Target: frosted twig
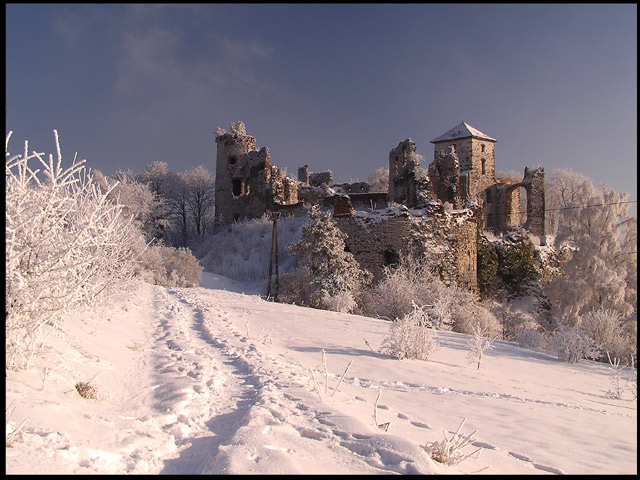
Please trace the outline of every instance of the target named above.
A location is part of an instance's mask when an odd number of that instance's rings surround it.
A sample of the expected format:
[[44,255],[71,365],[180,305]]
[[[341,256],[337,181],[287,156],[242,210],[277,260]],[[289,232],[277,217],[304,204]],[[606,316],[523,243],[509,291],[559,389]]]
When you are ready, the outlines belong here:
[[376,426],[382,430],[387,431],[388,431],[391,422],[387,422],[383,424],[379,424],[378,422],[377,415],[377,411],[378,403],[382,393],[382,390],[379,386],[379,390],[378,395],[374,404],[374,414],[373,416]]
[[322,398],[320,391],[320,388],[316,378],[315,377],[313,370],[309,367],[308,369],[315,386],[315,390],[318,395],[321,400]]
[[326,357],[326,353],[324,349],[322,349],[322,358],[324,370],[325,378],[325,394],[329,393],[328,392],[328,373]]
[[348,371],[353,362],[354,361],[350,361],[345,370],[338,383],[333,391],[331,396],[334,396],[339,387]]

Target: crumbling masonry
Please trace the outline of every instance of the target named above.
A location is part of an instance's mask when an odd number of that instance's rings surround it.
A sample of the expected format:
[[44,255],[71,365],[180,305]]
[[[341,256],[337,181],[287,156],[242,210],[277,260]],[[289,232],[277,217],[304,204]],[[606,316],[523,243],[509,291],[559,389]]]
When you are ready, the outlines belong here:
[[284,176],[276,166],[271,165],[269,151],[265,146],[256,152],[255,138],[246,134],[241,123],[233,125],[229,133],[219,129],[216,136],[217,148],[216,183],[216,224],[220,226],[245,218],[255,218],[271,211],[289,211],[302,216],[310,205],[319,204],[332,209],[337,226],[347,235],[346,248],[362,266],[371,272],[375,279],[380,279],[386,267],[397,263],[402,254],[414,253],[425,256],[437,266],[443,279],[473,289],[477,289],[477,258],[476,237],[477,231],[492,230],[498,233],[521,227],[544,240],[545,209],[543,168],[525,168],[523,179],[495,179],[495,140],[463,122],[430,142],[434,144],[434,159],[425,171],[421,166],[415,143],[410,139],[405,140],[389,152],[389,184],[387,192],[370,192],[367,182],[335,185],[331,172],[312,173],[307,165],[298,168],[298,180]]

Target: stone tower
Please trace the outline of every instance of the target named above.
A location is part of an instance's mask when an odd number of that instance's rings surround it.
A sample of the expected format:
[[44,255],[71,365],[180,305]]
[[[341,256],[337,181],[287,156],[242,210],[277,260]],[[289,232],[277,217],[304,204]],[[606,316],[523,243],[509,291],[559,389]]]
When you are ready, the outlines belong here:
[[[444,162],[441,168],[439,159],[449,159],[456,154],[458,165],[454,168],[459,169],[460,188],[456,193],[462,199],[471,198],[484,191],[496,182],[495,175],[495,166],[494,145],[497,140],[483,133],[467,124],[464,121],[430,142],[434,144],[434,165],[436,176],[439,168],[444,169]],[[451,192],[437,192],[440,198],[451,196]],[[449,175],[443,171],[442,175]]]
[[216,225],[222,225],[231,223],[242,218],[259,216],[270,209],[271,205],[269,201],[271,168],[269,151],[265,146],[258,151],[255,150],[256,141],[254,136],[246,135],[244,124],[232,124],[231,132],[219,131],[216,136],[217,150],[215,189]]

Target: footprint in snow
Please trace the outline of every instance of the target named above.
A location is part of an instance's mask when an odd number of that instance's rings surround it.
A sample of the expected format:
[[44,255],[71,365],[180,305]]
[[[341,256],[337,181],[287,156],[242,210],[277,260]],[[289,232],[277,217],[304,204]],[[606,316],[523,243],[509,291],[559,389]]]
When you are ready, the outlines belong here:
[[565,473],[561,470],[554,467],[547,466],[533,463],[533,465],[536,469],[551,473],[562,475]]
[[532,462],[532,459],[531,459],[525,455],[520,454],[513,452],[508,452],[508,454],[517,459],[526,462]]
[[486,449],[495,450],[498,448],[488,443],[482,442],[474,442],[473,441],[472,446],[483,448]]
[[432,428],[427,424],[422,422],[416,421],[410,421],[411,425],[415,426],[415,427],[428,429]]

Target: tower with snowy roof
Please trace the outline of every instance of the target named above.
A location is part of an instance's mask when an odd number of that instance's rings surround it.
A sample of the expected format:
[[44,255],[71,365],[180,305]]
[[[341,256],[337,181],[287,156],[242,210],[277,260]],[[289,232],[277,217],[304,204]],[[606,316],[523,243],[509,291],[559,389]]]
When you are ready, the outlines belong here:
[[460,180],[460,184],[464,187],[464,191],[456,192],[459,196],[468,198],[483,192],[490,186],[496,183],[495,174],[495,165],[494,146],[497,140],[491,137],[462,121],[462,122],[430,142],[434,144],[434,166],[437,172],[439,165],[438,160],[450,156],[453,152],[457,156]]

